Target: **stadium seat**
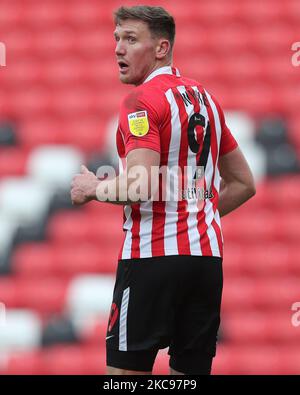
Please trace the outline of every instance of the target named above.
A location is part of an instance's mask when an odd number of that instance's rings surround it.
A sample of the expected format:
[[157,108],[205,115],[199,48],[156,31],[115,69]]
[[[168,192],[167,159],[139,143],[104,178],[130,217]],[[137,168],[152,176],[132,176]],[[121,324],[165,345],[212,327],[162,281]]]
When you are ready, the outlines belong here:
[[[276,211],[284,214],[288,212],[293,216],[293,211],[298,209],[300,207],[300,203],[296,192],[300,181],[299,175],[286,175],[277,179],[270,181],[266,184],[266,188],[265,195],[268,196],[268,205],[270,210],[276,210]],[[288,199],[288,205],[283,203]]]
[[[96,203],[97,205],[93,214],[90,210],[85,210],[85,212],[78,212],[74,213],[70,212],[64,212],[58,213],[50,219],[48,227],[48,235],[50,239],[58,243],[71,244],[78,242],[88,242],[96,243],[100,246],[112,246],[117,249],[120,245],[123,238],[123,232],[119,230],[122,220],[122,211],[113,211],[108,214],[104,204]],[[109,218],[114,220],[109,222]]]
[[22,19],[22,7],[20,7],[20,5],[9,3],[11,2],[1,2],[0,9],[0,28],[1,34],[3,31],[10,30],[15,30],[19,25]]
[[[103,30],[103,26],[98,27],[95,29],[90,28],[86,30],[82,30],[82,32],[77,38],[76,48],[77,48],[83,58],[86,58],[90,60],[100,59],[106,63],[105,54],[110,57],[110,67],[112,66],[112,62],[114,59],[114,52],[115,44],[113,36],[113,24],[110,29]],[[106,39],[102,39],[105,35]]]
[[297,347],[293,344],[291,345],[286,347],[286,351],[281,354],[280,363],[281,361],[280,368],[280,374],[283,375],[299,375],[300,373],[300,352],[299,347]]
[[23,89],[19,88],[14,90],[11,94],[10,101],[11,110],[18,114],[22,118],[27,118],[35,117],[38,115],[43,115],[51,113],[53,106],[53,99],[49,90],[45,88],[31,89],[27,90],[24,86]]
[[224,287],[223,308],[227,311],[241,311],[241,309],[261,310],[268,309],[271,311],[278,309],[290,309],[294,301],[297,301],[299,297],[299,288],[297,282],[293,276],[286,276],[283,278],[265,278],[253,277],[251,278],[247,277],[241,277],[237,279],[228,280]]
[[88,114],[88,115],[80,119],[74,115],[72,120],[65,126],[67,126],[64,132],[66,141],[67,140],[69,144],[71,144],[78,148],[82,151],[87,153],[98,152],[102,152],[105,138],[105,133],[103,132],[105,129],[105,121],[98,115],[94,116]]
[[40,313],[42,317],[49,315],[49,314],[60,313],[64,310],[65,300],[68,284],[69,283],[63,280],[63,279],[47,277],[48,278],[38,281],[34,278],[30,279],[24,279],[17,282],[18,303],[26,307],[31,308]]
[[18,308],[23,309],[23,308],[35,310],[43,317],[48,314],[59,313],[64,309],[66,291],[67,291],[68,282],[62,279],[51,277],[44,278],[38,281],[34,277],[30,278],[22,277],[21,278],[9,276],[4,278],[0,276],[0,300],[4,303],[7,308]]
[[256,23],[263,22],[265,23],[273,21],[277,19],[280,19],[282,10],[283,9],[281,1],[268,1],[262,2],[258,4],[255,4],[249,0],[242,3],[240,8],[240,12],[247,21]]
[[244,344],[248,345],[271,344],[278,345],[297,344],[299,339],[297,329],[291,325],[291,320],[292,314],[290,309],[286,311],[276,312],[266,312],[247,311],[247,314],[242,313],[232,314],[229,313],[224,315],[222,322],[222,332],[227,341],[234,341],[235,344]]
[[34,7],[24,7],[22,14],[22,23],[26,26],[32,29],[42,29],[54,31],[52,30],[65,24],[67,19],[65,13],[66,8],[64,4],[56,1],[45,1],[41,3],[35,1]]
[[216,1],[204,2],[198,3],[200,2],[191,3],[191,5],[196,7],[198,17],[205,22],[208,26],[210,25],[216,28],[220,22],[224,23],[228,23],[232,21],[235,16],[238,16],[238,12],[239,8],[237,2],[228,2],[225,8],[221,0],[214,0]]
[[69,26],[58,25],[56,28],[52,28],[48,30],[40,30],[40,34],[36,36],[33,42],[33,48],[36,54],[44,58],[52,58],[60,56],[65,56],[73,52],[75,44],[76,44],[77,36],[76,32]]
[[39,317],[35,312],[28,310],[6,309],[5,318],[5,326],[2,322],[0,333],[0,344],[1,352],[29,350],[37,347],[40,343],[41,329],[41,323]]
[[3,367],[0,368],[0,374],[9,375],[41,375],[46,373],[44,370],[43,365],[42,352],[38,350],[31,351],[11,352],[7,358],[7,360]]
[[57,275],[59,271],[57,259],[57,248],[53,248],[50,244],[42,243],[25,243],[17,247],[14,251],[11,260],[12,269],[18,276],[22,276],[22,278],[35,278],[40,279],[47,276],[53,276]]
[[75,2],[73,7],[67,7],[67,13],[68,19],[72,24],[79,28],[85,28],[90,29],[96,27],[101,27],[101,29],[107,28],[113,29],[113,19],[112,15],[114,10],[116,6],[112,2],[104,4],[100,7],[98,1],[92,0],[94,1],[84,2],[79,1]]
[[[234,53],[230,54],[232,55],[227,55],[224,59],[220,59],[220,67],[222,71],[223,78],[235,84],[243,83],[244,84],[251,84],[255,81],[261,81],[264,75],[264,65],[263,61],[259,56],[252,54],[242,53],[238,56]],[[251,92],[251,87],[248,88],[249,92]]]
[[19,60],[15,59],[10,63],[10,67],[5,70],[5,76],[1,79],[3,86],[9,89],[19,89],[25,87],[30,87],[37,84],[40,84],[44,81],[42,80],[43,74],[43,66],[37,59],[33,60],[25,60],[21,63]]
[[44,353],[43,357],[44,367],[46,374],[55,375],[66,374],[75,375],[98,374],[105,374],[105,354],[96,348],[84,348],[81,346],[76,345],[72,346],[57,346],[46,351]]
[[99,349],[100,347],[104,352],[106,345],[105,339],[106,335],[108,322],[108,314],[106,315],[100,315],[89,320],[84,324],[80,330],[79,336],[82,343],[86,345],[93,346]]
[[[9,52],[12,59],[16,61],[22,59],[22,61],[25,57],[29,57],[33,52],[33,45],[35,38],[34,34],[30,30],[21,28],[13,29],[11,26],[9,30],[8,28],[1,37],[7,48],[9,48]],[[21,17],[15,9],[17,19]],[[2,69],[1,72],[2,74]]]
[[40,185],[35,181],[29,178],[10,178],[0,183],[0,189],[1,193],[0,200],[0,210],[9,218],[16,222],[20,225],[24,226],[37,223],[46,215],[49,205],[51,197],[53,192],[45,187]]
[[75,174],[80,172],[80,167],[83,163],[84,159],[80,152],[71,146],[57,146],[53,145],[51,146],[42,146],[32,151],[27,164],[27,174],[31,176],[35,181],[47,188],[65,190],[69,190],[72,179]]
[[300,116],[296,114],[295,115],[295,116],[290,119],[289,124],[288,134],[291,142],[296,149],[298,154],[298,159],[300,156]]
[[17,224],[13,221],[2,214],[0,214],[0,272],[1,272],[6,269],[2,266],[4,263],[5,259],[8,255],[9,252],[13,244],[13,240],[16,234],[17,230]]
[[240,144],[244,142],[248,143],[253,141],[255,136],[255,125],[254,120],[250,118],[248,114],[241,112],[226,111],[224,112],[226,123],[233,134]]
[[26,165],[28,156],[28,152],[26,150],[15,147],[0,148],[0,177],[17,176],[21,176],[25,175],[26,171]]
[[114,282],[114,277],[109,275],[82,275],[72,280],[69,287],[66,304],[66,310],[70,315],[75,326],[81,328],[87,318],[98,316],[100,314],[108,314],[111,306]]
[[60,254],[59,256],[61,275],[72,275],[86,273],[114,273],[117,265],[117,255],[118,251],[115,247],[109,248],[104,245],[100,246],[89,242],[82,242],[77,246],[71,245],[61,248]]
[[54,59],[48,62],[43,68],[43,77],[45,82],[53,87],[57,87],[60,88],[63,84],[64,86],[68,85],[71,90],[72,90],[75,84],[84,83],[87,76],[86,68],[88,67],[88,63],[81,60],[74,56],[67,57],[65,56],[61,59]]
[[244,275],[242,276],[268,277],[273,278],[288,275],[297,274],[299,268],[296,263],[299,258],[299,254],[297,250],[297,246],[290,245],[286,249],[287,243],[285,242],[269,242],[262,245],[253,245],[251,249],[251,254],[244,255],[244,247],[238,243],[231,243],[225,247],[224,259],[226,259],[226,265],[224,269],[228,274],[237,276]]

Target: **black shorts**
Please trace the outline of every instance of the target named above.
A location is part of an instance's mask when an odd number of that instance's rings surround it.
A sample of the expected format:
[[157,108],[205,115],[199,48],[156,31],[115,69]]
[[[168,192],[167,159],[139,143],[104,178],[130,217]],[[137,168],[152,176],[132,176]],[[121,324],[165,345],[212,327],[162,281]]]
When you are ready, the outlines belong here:
[[129,370],[146,371],[151,371],[153,366],[156,355],[159,349],[169,347],[170,366],[177,371],[188,374],[210,374],[212,359],[215,355],[216,349],[217,334],[220,323],[220,310],[223,280],[222,269],[222,259],[215,257],[191,256],[166,256],[149,258],[119,260],[112,304],[106,337],[107,359],[107,366]]

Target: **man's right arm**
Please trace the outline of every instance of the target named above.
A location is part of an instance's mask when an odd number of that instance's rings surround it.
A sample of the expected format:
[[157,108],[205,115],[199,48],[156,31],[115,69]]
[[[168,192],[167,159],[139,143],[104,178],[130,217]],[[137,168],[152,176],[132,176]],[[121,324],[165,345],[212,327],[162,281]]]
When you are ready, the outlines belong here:
[[238,147],[232,151],[219,157],[219,168],[221,177],[222,177],[220,189],[218,209],[221,217],[236,209],[250,198],[255,195],[256,191],[253,176],[246,160],[240,149]]

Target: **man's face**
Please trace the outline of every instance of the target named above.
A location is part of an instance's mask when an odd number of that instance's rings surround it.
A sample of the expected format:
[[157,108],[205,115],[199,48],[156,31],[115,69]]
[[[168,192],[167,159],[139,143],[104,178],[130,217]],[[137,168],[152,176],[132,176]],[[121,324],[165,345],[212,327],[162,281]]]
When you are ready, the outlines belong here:
[[114,33],[116,41],[116,47],[115,51],[119,67],[119,75],[121,82],[127,84],[140,85],[154,69],[156,64],[156,47],[158,44],[158,40],[152,37],[149,29],[146,23],[142,21],[128,19],[123,21],[122,21],[117,25]]

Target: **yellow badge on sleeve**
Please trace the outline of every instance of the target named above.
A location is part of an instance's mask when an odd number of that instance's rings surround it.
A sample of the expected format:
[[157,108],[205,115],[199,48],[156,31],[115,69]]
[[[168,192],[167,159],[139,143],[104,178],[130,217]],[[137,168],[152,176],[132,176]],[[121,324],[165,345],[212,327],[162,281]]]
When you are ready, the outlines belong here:
[[148,120],[147,111],[141,111],[129,114],[128,115],[128,120],[130,132],[135,136],[139,137],[144,136],[148,133],[149,129],[149,124]]

